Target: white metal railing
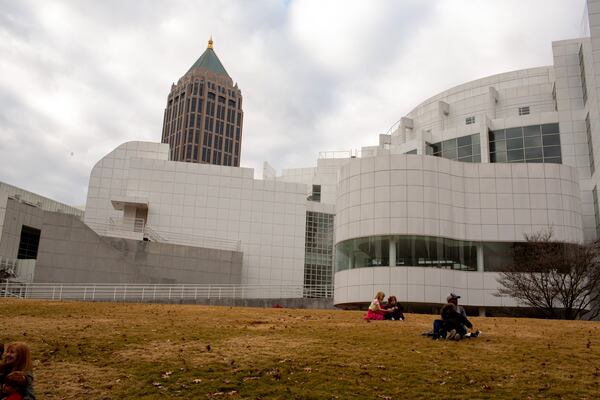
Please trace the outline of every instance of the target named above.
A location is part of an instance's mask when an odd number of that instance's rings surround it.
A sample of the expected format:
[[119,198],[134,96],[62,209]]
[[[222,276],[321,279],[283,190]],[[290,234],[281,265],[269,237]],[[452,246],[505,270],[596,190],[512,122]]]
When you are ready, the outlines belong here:
[[16,297],[26,299],[97,301],[139,302],[192,301],[206,299],[253,299],[314,298],[333,298],[333,287],[329,285],[219,285],[184,284],[169,285],[165,284],[98,284],[92,283],[86,284],[78,283],[72,284],[62,283],[16,283],[6,282],[0,284],[0,297]]
[[159,231],[146,224],[144,219],[138,218],[127,218],[119,219],[110,217],[106,220],[96,219],[91,219],[86,221],[87,225],[100,235],[105,236],[114,236],[140,240],[144,238],[157,242],[200,247],[215,248],[224,250],[241,251],[241,241],[237,240],[232,240],[191,234],[163,231]]
[[134,234],[141,236],[143,235],[145,224],[145,220],[138,218],[129,218],[117,219],[110,217],[104,220],[100,219],[89,219],[84,222],[97,233],[101,235],[118,235],[119,232],[123,233],[124,232]]
[[353,149],[345,151],[323,151],[319,152],[318,159],[328,159],[349,158],[361,158],[361,151],[357,149]]
[[[197,235],[162,231],[158,232],[152,229],[153,234],[158,234],[161,239],[160,242],[198,247],[215,248],[225,250],[241,251],[241,241],[232,240],[206,236]],[[149,239],[150,235],[148,235]]]
[[137,233],[143,233],[145,225],[145,220],[141,218],[126,218],[116,219],[112,217],[109,217],[109,226],[112,231],[120,231],[122,230],[127,231],[131,231]]
[[19,260],[17,259],[13,259],[0,256],[0,271],[5,273],[6,275],[14,277],[16,274]]

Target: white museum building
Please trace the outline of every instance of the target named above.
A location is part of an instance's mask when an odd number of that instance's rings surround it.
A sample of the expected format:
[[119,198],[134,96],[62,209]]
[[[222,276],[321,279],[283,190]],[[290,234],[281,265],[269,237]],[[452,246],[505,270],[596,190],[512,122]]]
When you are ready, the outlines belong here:
[[[504,73],[465,83],[425,100],[402,118],[385,134],[379,135],[379,143],[356,152],[322,152],[313,167],[282,170],[280,175],[266,162],[260,179],[255,179],[253,169],[170,161],[169,145],[161,143],[126,142],[101,159],[92,169],[82,226],[99,236],[145,243],[158,261],[150,267],[134,257],[136,274],[119,277],[150,282],[324,286],[332,287],[334,304],[341,307],[368,303],[379,290],[396,295],[401,303],[420,305],[444,304],[448,292],[460,292],[462,304],[481,310],[518,305],[514,299],[496,296],[498,271],[511,262],[512,244],[525,241],[524,235],[552,228],[554,239],[566,242],[594,241],[599,237],[600,225],[595,161],[600,143],[600,0],[588,0],[590,37],[553,42],[553,65]],[[55,254],[34,268],[33,281],[72,281],[76,268],[56,273]],[[0,256],[15,258],[16,234],[1,233]],[[80,274],[75,281],[95,280],[108,282],[118,276],[105,265],[96,266],[108,276]],[[18,200],[5,184],[0,192],[0,221],[8,211],[8,202]],[[201,271],[189,248],[198,248],[215,263]],[[168,251],[171,258],[162,264],[160,251]],[[163,242],[174,248],[156,247]],[[11,213],[20,212],[14,204]]]

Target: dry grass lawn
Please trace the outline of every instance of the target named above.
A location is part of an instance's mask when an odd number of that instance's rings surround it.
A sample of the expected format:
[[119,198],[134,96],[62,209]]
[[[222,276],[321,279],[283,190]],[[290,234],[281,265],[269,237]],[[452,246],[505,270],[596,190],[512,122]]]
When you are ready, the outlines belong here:
[[174,305],[50,302],[1,299],[0,304],[0,340],[4,342],[20,340],[30,343],[34,358],[35,385],[39,399],[406,399],[522,399],[535,398],[600,399],[600,323],[504,318],[473,318],[476,327],[484,332],[480,338],[458,342],[432,340],[419,335],[430,328],[434,316],[408,314],[405,322],[384,321],[367,323],[361,319],[362,312],[327,310],[264,309]]

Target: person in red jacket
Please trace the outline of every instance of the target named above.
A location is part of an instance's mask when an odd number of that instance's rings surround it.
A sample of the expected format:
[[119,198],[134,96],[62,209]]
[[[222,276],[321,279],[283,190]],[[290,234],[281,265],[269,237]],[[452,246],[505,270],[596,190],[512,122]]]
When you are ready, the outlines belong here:
[[24,398],[22,394],[25,390],[27,385],[27,377],[25,373],[20,371],[14,371],[9,374],[5,379],[2,389],[3,393],[6,397],[2,398],[5,400],[23,400]]

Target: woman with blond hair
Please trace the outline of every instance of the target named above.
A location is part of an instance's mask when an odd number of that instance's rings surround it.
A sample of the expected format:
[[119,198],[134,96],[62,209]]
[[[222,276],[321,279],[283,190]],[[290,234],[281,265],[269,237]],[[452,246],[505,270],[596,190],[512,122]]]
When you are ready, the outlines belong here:
[[10,373],[17,371],[24,373],[26,377],[26,383],[21,392],[24,400],[35,400],[35,397],[33,387],[33,378],[31,353],[27,344],[23,342],[12,342],[7,345],[5,354],[3,359],[0,363],[0,384],[4,384],[4,383]]
[[369,306],[367,314],[363,318],[366,320],[383,320],[386,313],[391,312],[391,310],[389,311],[384,309],[381,304],[385,297],[385,292],[379,291]]

